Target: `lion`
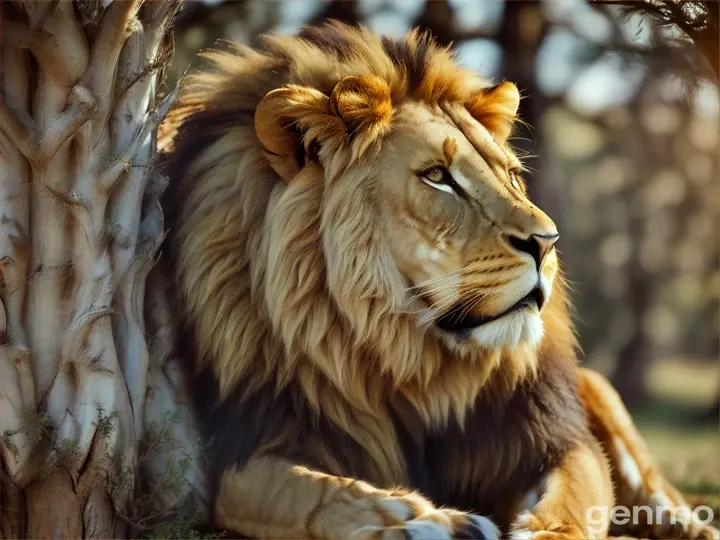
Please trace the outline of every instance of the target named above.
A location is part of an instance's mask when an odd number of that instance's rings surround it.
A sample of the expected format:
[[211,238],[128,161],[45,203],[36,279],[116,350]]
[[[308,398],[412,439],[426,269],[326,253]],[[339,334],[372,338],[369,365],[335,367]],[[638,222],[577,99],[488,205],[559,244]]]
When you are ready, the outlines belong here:
[[[299,36],[266,36],[258,49],[231,44],[202,54],[209,66],[189,76],[161,131],[168,187],[169,251],[186,349],[192,358],[195,402],[206,436],[215,440],[210,471],[213,526],[247,536],[267,538],[499,538],[570,539],[607,537],[610,518],[590,519],[592,511],[645,500],[669,501],[673,519],[687,504],[656,471],[620,400],[601,376],[578,367],[578,349],[569,313],[569,302],[555,245],[559,235],[555,222],[529,200],[521,163],[509,143],[521,98],[515,85],[506,81],[495,85],[456,63],[449,49],[438,46],[429,34],[414,30],[400,40],[377,36],[363,28],[331,22],[304,29]],[[710,531],[689,517],[672,528],[667,518],[648,532],[696,537]]]

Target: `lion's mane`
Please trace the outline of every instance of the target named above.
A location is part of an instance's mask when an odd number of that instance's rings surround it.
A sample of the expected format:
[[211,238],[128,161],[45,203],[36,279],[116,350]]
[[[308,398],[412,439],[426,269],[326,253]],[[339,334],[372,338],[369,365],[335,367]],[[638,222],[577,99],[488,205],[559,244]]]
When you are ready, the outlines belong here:
[[[254,112],[266,93],[290,83],[306,85],[328,94],[344,76],[370,74],[386,80],[395,103],[407,97],[431,103],[447,100],[466,101],[481,81],[476,74],[458,67],[447,49],[438,46],[426,35],[414,31],[401,40],[381,39],[361,29],[331,23],[294,37],[271,36],[258,51],[230,44],[202,55],[210,66],[188,77],[178,102],[162,127],[160,143],[169,154],[165,170],[171,180],[167,198],[170,228],[169,252],[178,286],[179,306],[185,321],[184,332],[198,377],[195,386],[206,426],[226,456],[213,464],[220,469],[262,451],[278,450],[335,474],[358,475],[385,486],[403,481],[407,467],[396,436],[397,410],[389,402],[410,403],[425,425],[443,426],[451,420],[459,423],[484,387],[501,396],[543,367],[543,357],[574,359],[574,341],[561,282],[557,286],[543,316],[546,336],[538,350],[486,351],[471,354],[448,350],[432,335],[421,332],[413,315],[403,313],[405,285],[379,240],[362,160],[329,156],[325,168],[312,161],[288,185],[270,168],[254,129]],[[510,121],[494,103],[477,103],[483,124]]]

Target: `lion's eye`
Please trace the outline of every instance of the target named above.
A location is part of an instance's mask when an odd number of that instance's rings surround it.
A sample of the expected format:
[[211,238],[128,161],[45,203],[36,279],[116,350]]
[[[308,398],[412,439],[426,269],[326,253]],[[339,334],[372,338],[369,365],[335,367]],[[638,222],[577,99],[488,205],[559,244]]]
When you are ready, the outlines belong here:
[[444,177],[444,171],[438,167],[434,167],[425,173],[424,175],[430,182],[439,183],[443,181]]
[[455,189],[456,185],[449,171],[442,167],[436,166],[428,169],[420,174],[422,181],[428,185],[434,188],[448,193],[458,195]]
[[520,185],[518,181],[514,172],[510,170],[509,175],[512,184],[514,188],[520,190]]

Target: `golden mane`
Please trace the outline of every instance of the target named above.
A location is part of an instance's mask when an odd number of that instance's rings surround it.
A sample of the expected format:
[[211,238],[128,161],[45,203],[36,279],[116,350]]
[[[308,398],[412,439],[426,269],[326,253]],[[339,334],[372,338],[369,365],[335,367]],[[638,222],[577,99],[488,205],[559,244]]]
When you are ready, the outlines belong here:
[[267,93],[289,84],[306,85],[328,95],[345,76],[375,76],[386,82],[394,104],[408,98],[436,105],[443,101],[468,102],[489,129],[512,121],[497,102],[470,101],[480,87],[489,86],[477,74],[457,66],[450,51],[435,44],[428,35],[415,30],[399,41],[374,36],[364,29],[333,23],[305,30],[299,37],[270,36],[259,51],[235,45],[201,54],[210,66],[187,77],[178,102],[161,128],[160,147],[172,151],[167,164],[171,255],[186,323],[193,329],[197,367],[212,367],[223,400],[242,384],[242,400],[271,384],[278,392],[294,383],[312,409],[341,428],[372,455],[378,457],[374,477],[393,479],[404,466],[396,450],[386,405],[391,396],[401,395],[416,407],[427,424],[445,425],[453,414],[460,421],[490,379],[505,392],[543,366],[543,357],[575,359],[574,340],[562,278],[558,277],[549,305],[544,309],[545,336],[538,349],[463,352],[450,350],[431,335],[419,330],[415,317],[403,312],[405,285],[375,233],[372,210],[366,203],[362,166],[339,173],[348,164],[339,159],[328,172],[313,162],[288,185],[271,169],[255,132],[254,112]]

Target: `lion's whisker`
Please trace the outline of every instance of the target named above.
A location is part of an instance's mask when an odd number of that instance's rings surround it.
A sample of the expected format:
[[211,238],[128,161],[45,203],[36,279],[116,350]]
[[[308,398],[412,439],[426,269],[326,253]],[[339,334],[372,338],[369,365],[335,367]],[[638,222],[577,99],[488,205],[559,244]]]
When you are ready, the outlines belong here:
[[458,284],[454,282],[452,283],[448,283],[440,285],[432,289],[427,290],[412,296],[408,299],[411,301],[421,298],[428,295],[440,293],[445,291],[449,289],[453,289],[457,288]]
[[462,320],[472,309],[485,295],[484,291],[480,290],[470,297],[465,300],[458,311],[456,320]]
[[415,289],[421,288],[433,283],[439,281],[453,277],[457,274],[462,272],[466,268],[464,266],[449,272],[445,274],[432,278],[406,288],[406,292]]
[[436,320],[444,314],[444,309],[454,303],[460,302],[462,306],[469,298],[474,299],[476,294],[479,292],[475,289],[471,289],[463,293],[457,298],[450,298],[442,299],[441,301],[433,303],[430,307],[431,309],[440,308],[435,316],[430,320]]
[[465,308],[459,317],[460,319],[464,318],[467,314],[472,312],[472,311],[481,301],[487,297],[486,291],[479,291],[478,294],[468,301]]

